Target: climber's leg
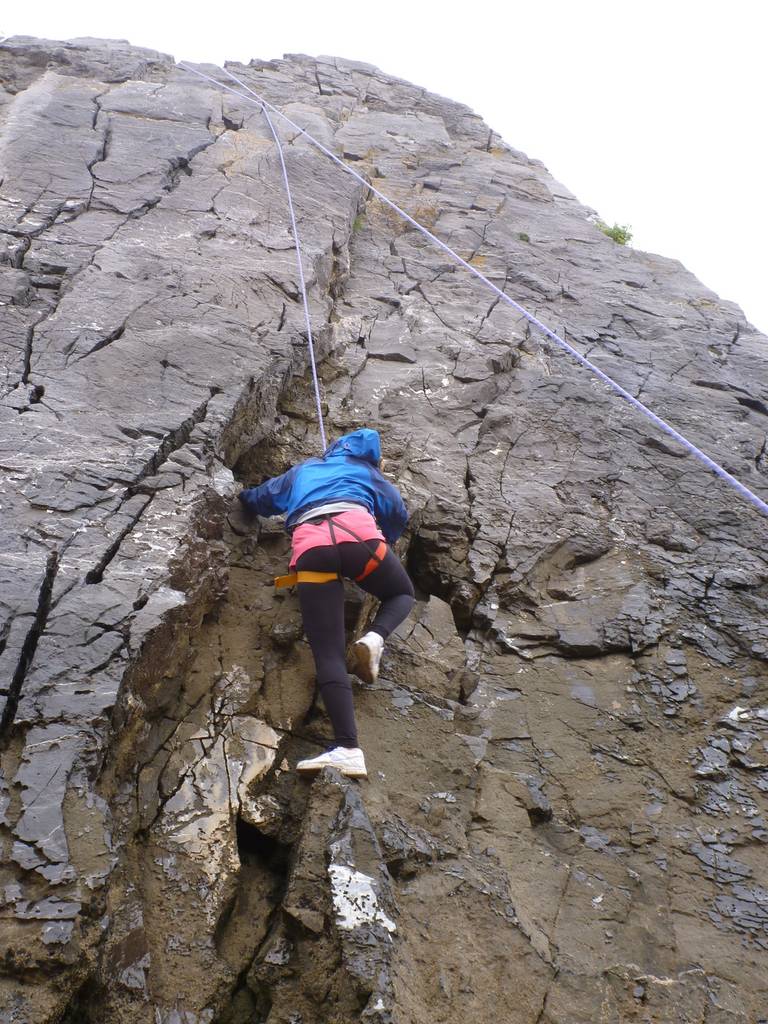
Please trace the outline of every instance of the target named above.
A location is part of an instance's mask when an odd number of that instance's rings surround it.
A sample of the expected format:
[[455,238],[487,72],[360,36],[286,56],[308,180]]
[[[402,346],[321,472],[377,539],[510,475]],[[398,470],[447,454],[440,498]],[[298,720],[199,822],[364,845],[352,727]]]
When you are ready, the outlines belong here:
[[371,631],[377,633],[385,640],[405,619],[412,609],[415,602],[414,587],[398,557],[389,549],[382,564],[358,584],[362,589],[376,597],[381,603],[371,627]]
[[378,598],[381,603],[369,631],[354,644],[351,653],[350,670],[363,681],[373,684],[377,679],[384,642],[410,613],[415,600],[413,586],[402,564],[392,551],[388,550],[383,562],[358,585],[367,592]]
[[[297,585],[305,632],[314,656],[318,684],[322,698],[332,724],[336,745],[349,748],[357,748],[358,742],[351,686],[345,663],[344,596],[343,583],[339,580],[321,584],[306,583]],[[301,571],[333,571],[339,569],[334,546],[308,549],[298,560],[296,568]]]
[[[336,742],[341,746],[358,747],[351,688],[344,658],[345,643],[342,582],[335,582],[324,584],[299,584],[298,588],[306,634],[314,655],[318,682],[323,700],[334,728]],[[358,585],[381,602],[370,630],[353,645],[350,669],[362,680],[369,683],[376,682],[384,642],[409,614],[415,601],[413,586],[399,559],[388,550],[383,562]],[[344,576],[353,579],[362,573],[371,556],[369,546],[358,542],[342,542],[335,546],[321,546],[306,551],[297,562],[297,570],[328,571],[340,570]]]

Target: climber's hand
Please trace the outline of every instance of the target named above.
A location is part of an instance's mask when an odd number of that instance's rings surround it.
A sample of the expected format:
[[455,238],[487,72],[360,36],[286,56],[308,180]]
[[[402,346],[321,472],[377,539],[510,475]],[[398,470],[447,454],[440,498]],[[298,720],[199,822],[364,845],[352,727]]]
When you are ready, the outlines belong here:
[[230,528],[237,534],[241,536],[245,536],[258,533],[259,527],[259,518],[257,514],[245,507],[239,499],[235,499],[229,512],[227,518]]

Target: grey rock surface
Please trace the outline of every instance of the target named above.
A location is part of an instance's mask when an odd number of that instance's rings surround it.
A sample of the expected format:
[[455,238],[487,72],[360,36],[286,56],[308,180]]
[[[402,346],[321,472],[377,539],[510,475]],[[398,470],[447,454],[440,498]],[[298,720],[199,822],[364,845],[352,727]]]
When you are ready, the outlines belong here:
[[[279,122],[294,193],[330,436],[364,425],[381,430],[387,473],[404,492],[412,518],[400,550],[420,591],[415,613],[387,647],[379,683],[355,691],[370,779],[355,784],[328,772],[311,785],[290,770],[329,736],[294,595],[271,591],[289,547],[279,524],[229,520],[236,492],[319,450],[293,244],[274,143],[258,106],[196,79],[167,56],[119,41],[15,39],[0,43],[0,847],[0,1023],[5,1024],[320,1024],[326,1022],[577,1024],[598,1021],[745,1023],[768,1019],[768,523],[351,178]],[[470,110],[356,62],[297,55],[230,68],[763,497],[768,496],[768,346],[735,306],[719,299],[676,262],[616,245],[540,163],[509,147]],[[371,608],[349,587],[350,638],[365,627]]]

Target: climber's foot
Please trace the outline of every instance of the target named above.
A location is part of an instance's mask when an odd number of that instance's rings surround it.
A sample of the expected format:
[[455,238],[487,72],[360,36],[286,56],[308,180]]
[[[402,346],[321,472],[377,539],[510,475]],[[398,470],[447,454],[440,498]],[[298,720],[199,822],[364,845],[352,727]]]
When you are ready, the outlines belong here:
[[349,670],[366,683],[373,683],[377,680],[384,643],[383,637],[378,633],[370,631],[357,641],[352,648]]
[[339,746],[329,748],[321,754],[315,757],[302,760],[297,763],[296,770],[301,773],[316,773],[326,767],[336,768],[342,775],[354,778],[367,778],[367,773],[363,751],[359,748],[350,748]]

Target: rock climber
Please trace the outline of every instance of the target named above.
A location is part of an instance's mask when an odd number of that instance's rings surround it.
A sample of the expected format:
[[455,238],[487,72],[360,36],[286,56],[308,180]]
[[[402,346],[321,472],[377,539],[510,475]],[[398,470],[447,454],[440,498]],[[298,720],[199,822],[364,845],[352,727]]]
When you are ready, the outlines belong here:
[[380,473],[381,451],[379,433],[364,427],[339,438],[322,456],[311,458],[259,486],[242,490],[238,496],[246,514],[268,517],[286,513],[286,528],[292,535],[291,576],[276,580],[278,586],[296,582],[305,631],[314,657],[318,685],[334,731],[334,743],[318,756],[297,762],[298,772],[313,773],[331,765],[349,777],[367,777],[364,755],[358,743],[352,692],[345,659],[344,578],[352,579],[381,602],[369,631],[353,645],[350,669],[369,684],[377,679],[384,642],[408,615],[414,604],[414,588],[398,557],[387,547],[398,539],[407,524],[407,512],[398,489]]

